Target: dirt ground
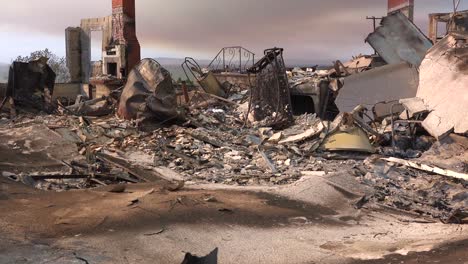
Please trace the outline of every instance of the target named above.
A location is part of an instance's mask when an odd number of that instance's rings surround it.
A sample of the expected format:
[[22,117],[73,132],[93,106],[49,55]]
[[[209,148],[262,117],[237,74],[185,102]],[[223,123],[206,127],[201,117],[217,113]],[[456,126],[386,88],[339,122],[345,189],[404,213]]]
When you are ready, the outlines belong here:
[[[218,263],[298,263],[468,263],[468,232],[466,225],[444,224],[436,217],[413,210],[405,210],[393,205],[404,199],[417,209],[419,200],[429,205],[434,204],[431,199],[422,199],[419,190],[437,190],[439,205],[450,190],[462,200],[466,191],[466,185],[437,175],[423,174],[404,168],[382,164],[381,168],[373,165],[366,169],[365,164],[354,160],[330,161],[319,159],[310,169],[317,173],[295,177],[278,184],[268,181],[261,184],[228,184],[193,178],[185,179],[185,185],[175,191],[167,186],[173,181],[158,178],[151,182],[122,185],[113,185],[115,181],[108,181],[106,186],[75,184],[73,180],[28,181],[35,173],[64,175],[73,174],[67,164],[87,160],[89,156],[79,154],[82,144],[73,134],[59,130],[63,124],[41,119],[27,120],[0,127],[0,250],[0,263],[144,263],[179,264],[188,252],[202,257],[218,248]],[[441,145],[424,154],[423,161],[440,161],[442,166],[463,171],[466,161],[466,147]],[[151,171],[142,165],[155,163],[150,155],[142,155],[140,150],[139,155],[120,156],[122,160],[130,163],[131,175]],[[372,196],[383,199],[356,207],[357,202]],[[205,170],[205,174],[214,178],[218,177],[214,170]],[[148,141],[144,138],[134,142],[144,145]],[[384,195],[374,196],[378,187]],[[241,177],[258,177],[247,173]],[[103,165],[91,162],[89,166]],[[165,159],[175,159],[166,155]],[[291,163],[288,167],[297,167]]]
[[276,188],[230,187],[214,185],[201,185],[189,186],[177,192],[170,192],[155,184],[144,184],[128,185],[123,193],[108,192],[116,186],[108,186],[90,190],[79,190],[59,193],[39,191],[5,179],[0,180],[0,236],[0,263],[181,263],[187,251],[202,257],[218,247],[218,263],[416,263],[420,260],[444,263],[467,263],[468,253],[465,248],[468,231],[464,225],[446,225],[439,223],[429,223],[404,214],[379,210],[354,210],[351,206],[361,192],[366,192],[357,185],[347,187],[348,192],[327,187],[330,182],[344,181],[346,175],[337,175],[322,179],[306,179],[295,184]]

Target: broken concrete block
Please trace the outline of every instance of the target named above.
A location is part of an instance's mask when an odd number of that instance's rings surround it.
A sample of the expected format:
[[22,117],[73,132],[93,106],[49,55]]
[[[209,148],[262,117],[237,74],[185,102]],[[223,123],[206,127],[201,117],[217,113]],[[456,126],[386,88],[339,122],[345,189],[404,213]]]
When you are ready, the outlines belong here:
[[438,113],[433,112],[423,121],[422,125],[427,132],[433,136],[438,140],[440,140],[451,133],[452,132],[454,128],[452,124],[443,121],[441,117],[436,114]]

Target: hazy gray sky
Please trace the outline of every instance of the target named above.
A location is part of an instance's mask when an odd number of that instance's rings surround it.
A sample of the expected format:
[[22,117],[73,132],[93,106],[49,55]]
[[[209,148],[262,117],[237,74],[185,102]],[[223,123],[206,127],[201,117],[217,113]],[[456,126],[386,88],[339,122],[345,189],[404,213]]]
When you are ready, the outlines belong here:
[[[189,56],[208,59],[214,57],[222,46],[242,45],[260,55],[264,49],[276,46],[285,48],[286,59],[299,59],[319,63],[348,58],[359,53],[370,53],[371,49],[364,42],[365,37],[372,31],[371,21],[364,20],[367,15],[381,16],[386,14],[387,0],[194,0],[137,0],[137,31],[144,57],[182,57]],[[47,47],[60,56],[65,55],[64,29],[69,26],[78,26],[81,18],[108,16],[111,12],[111,0],[16,0],[14,1],[2,1],[2,13],[0,20],[0,62],[8,62],[18,55],[25,55],[32,51]],[[416,0],[416,24],[427,33],[428,13],[452,11],[452,0]],[[460,9],[468,9],[468,0],[463,0]]]

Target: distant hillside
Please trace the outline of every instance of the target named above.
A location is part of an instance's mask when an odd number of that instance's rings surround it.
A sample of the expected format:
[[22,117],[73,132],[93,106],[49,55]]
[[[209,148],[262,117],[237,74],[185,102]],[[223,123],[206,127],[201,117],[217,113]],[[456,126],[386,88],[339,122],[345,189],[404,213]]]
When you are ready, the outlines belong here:
[[8,79],[9,65],[10,64],[0,63],[0,83],[6,83]]
[[[182,79],[186,79],[185,73],[184,73],[180,65],[184,62],[184,58],[155,58],[159,63],[171,73],[172,78],[176,80],[180,78]],[[6,83],[8,79],[9,64],[0,62],[0,83]],[[316,64],[308,63],[304,60],[300,61],[296,60],[291,60],[290,62],[286,61],[287,67],[292,67],[296,66],[305,67],[310,67]],[[196,59],[197,63],[199,63],[201,67],[207,67],[211,61],[204,59]]]
[[[153,58],[157,61],[162,65],[179,65],[179,66],[184,62],[184,58],[169,58],[161,57],[159,58]],[[196,61],[201,65],[207,65],[211,62],[210,60],[200,59],[195,58]]]
[[[180,78],[183,80],[187,79],[181,65],[184,61],[184,59],[182,58],[155,58],[156,62],[157,61],[166,69],[171,73],[173,79],[176,80]],[[209,60],[197,59],[195,59],[198,64],[202,67],[206,67],[210,62]],[[190,79],[192,79],[192,76],[189,76]]]
[[[184,80],[187,79],[181,65],[185,60],[182,58],[153,58],[158,62],[171,73],[173,79],[176,80],[180,78]],[[311,63],[307,60],[303,59],[304,60],[293,60],[285,61],[287,68],[300,67],[311,67],[319,64],[319,69],[328,68],[327,63]],[[198,64],[203,68],[208,66],[211,61],[202,59],[195,59]],[[193,79],[192,76],[189,76],[190,79]]]

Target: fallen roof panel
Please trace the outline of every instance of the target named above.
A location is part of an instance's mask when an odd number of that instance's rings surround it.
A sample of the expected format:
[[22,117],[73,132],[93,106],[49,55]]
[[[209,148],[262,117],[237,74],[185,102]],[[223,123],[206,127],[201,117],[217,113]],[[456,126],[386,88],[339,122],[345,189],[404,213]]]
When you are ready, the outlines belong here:
[[422,33],[420,29],[405,16],[401,13],[395,13],[382,19],[381,26],[368,36],[366,40],[388,64],[395,64],[403,62],[407,62],[418,67],[423,59],[428,49],[432,48],[432,42]]

